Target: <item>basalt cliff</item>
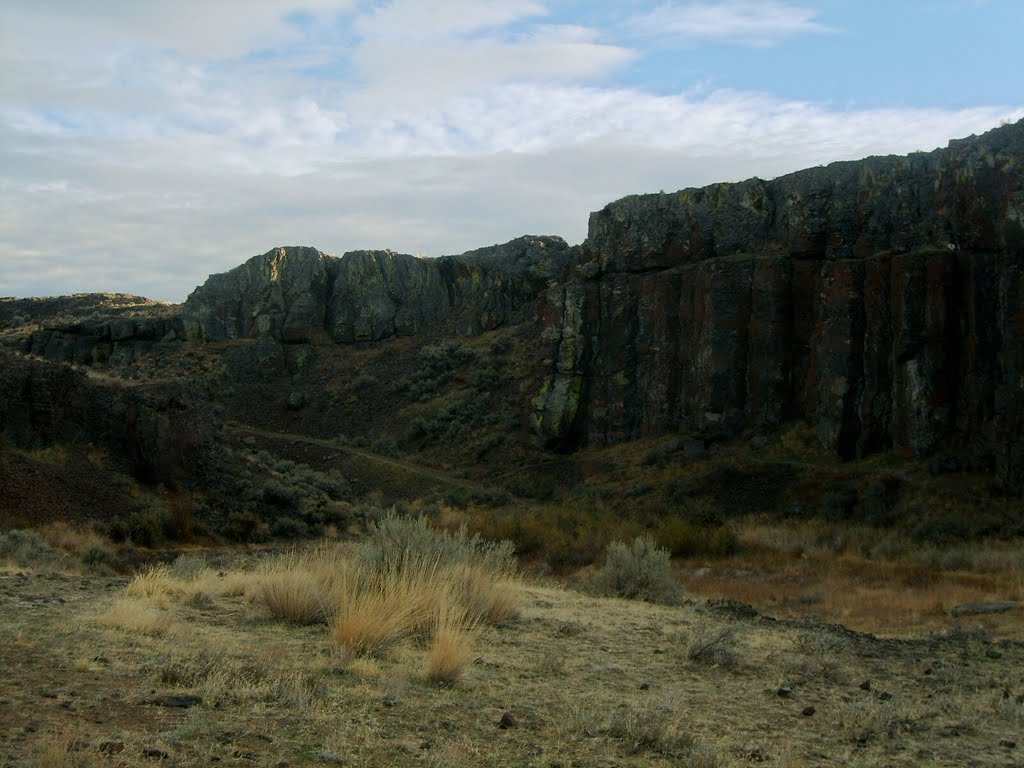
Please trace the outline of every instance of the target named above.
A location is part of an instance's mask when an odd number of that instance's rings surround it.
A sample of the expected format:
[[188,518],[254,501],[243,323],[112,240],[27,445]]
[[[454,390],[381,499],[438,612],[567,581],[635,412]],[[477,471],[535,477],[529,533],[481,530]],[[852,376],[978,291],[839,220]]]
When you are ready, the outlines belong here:
[[847,460],[890,449],[917,457],[945,456],[958,466],[997,471],[1004,486],[1020,488],[1024,464],[1024,120],[928,153],[838,163],[780,177],[622,199],[591,215],[588,240],[572,248],[559,237],[530,236],[456,256],[426,259],[385,251],[354,251],[337,258],[308,247],[275,248],[199,286],[179,311],[168,307],[157,317],[92,317],[72,323],[43,322],[21,349],[47,358],[89,364],[132,360],[169,345],[251,338],[280,346],[375,343],[399,336],[475,336],[509,324],[526,328],[532,360],[520,361],[521,418],[548,447],[564,451],[674,432],[707,441],[769,433],[787,421],[810,422],[824,446]]
[[427,332],[451,331],[463,336],[474,335],[523,318],[523,311],[532,307],[538,294],[565,269],[572,250],[561,238],[524,236],[508,243],[453,256],[425,259],[389,251],[354,251],[337,258],[306,247],[279,248],[254,258],[228,272],[212,276],[189,297],[183,308],[185,331],[188,338],[218,341],[237,338],[268,338],[286,342],[329,340],[344,343],[372,341]]
[[893,448],[922,456],[953,449],[973,464],[996,465],[1004,476],[1021,476],[1024,454],[1024,128],[1022,121],[929,153],[832,164],[767,181],[755,180],[622,199],[591,215],[589,233],[567,281],[546,291],[539,310],[547,350],[546,377],[534,401],[534,429],[554,447],[610,443],[676,430],[711,436],[771,430],[787,420],[810,420],[823,443],[845,459]]

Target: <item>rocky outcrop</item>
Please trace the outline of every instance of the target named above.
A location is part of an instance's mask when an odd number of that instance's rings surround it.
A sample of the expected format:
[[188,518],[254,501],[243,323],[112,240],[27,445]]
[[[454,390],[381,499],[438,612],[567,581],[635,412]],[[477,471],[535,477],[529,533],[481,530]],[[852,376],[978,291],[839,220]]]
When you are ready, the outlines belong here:
[[845,458],[894,447],[923,456],[948,447],[968,448],[976,461],[997,463],[1006,477],[1024,468],[1024,126],[1022,121],[929,153],[834,164],[782,177],[622,199],[591,216],[588,238],[567,282],[549,290],[540,310],[548,350],[545,381],[534,402],[533,425],[549,444],[609,443],[676,429],[717,435],[772,428],[791,418],[812,420],[823,443]]
[[156,345],[184,340],[184,326],[180,316],[173,317],[133,318],[128,317],[53,324],[32,333],[22,344],[23,351],[54,361],[87,364],[111,362],[121,364],[129,363],[152,350]]
[[212,391],[205,383],[185,378],[142,387],[91,378],[84,373],[66,365],[27,358],[0,350],[0,433],[16,447],[37,448],[57,443],[97,446],[120,458],[143,482],[164,483],[169,487],[199,481],[210,468],[205,457],[220,422],[211,405]]
[[313,248],[305,247],[276,248],[262,255],[254,257],[229,272],[213,275],[190,295],[183,308],[185,331],[189,339],[221,340],[239,338],[271,337],[286,341],[311,341],[323,335],[328,301],[331,289],[335,259]]
[[193,339],[271,338],[286,342],[329,340],[345,343],[416,334],[428,329],[454,331],[469,336],[521,318],[553,280],[560,278],[573,250],[560,238],[525,236],[499,246],[429,260],[389,251],[353,251],[336,258],[311,248],[279,248],[254,258],[226,273],[212,276],[189,297],[183,309],[186,335]]

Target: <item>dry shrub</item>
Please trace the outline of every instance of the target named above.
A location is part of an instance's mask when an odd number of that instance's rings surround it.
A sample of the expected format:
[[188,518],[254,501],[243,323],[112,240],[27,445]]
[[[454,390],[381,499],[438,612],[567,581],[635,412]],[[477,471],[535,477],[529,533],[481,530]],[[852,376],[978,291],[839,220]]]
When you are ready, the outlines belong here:
[[431,624],[441,607],[451,600],[456,585],[448,572],[440,571],[436,566],[429,568],[421,566],[365,574],[360,579],[359,574],[351,573],[345,583],[340,585],[340,602],[337,615],[332,626],[332,640],[352,654],[379,653],[406,637],[423,639],[428,636]]
[[496,581],[493,575],[478,567],[466,565],[458,568],[455,575],[461,582],[461,597],[469,616],[474,619],[496,624],[509,620],[517,616],[521,602],[521,593],[510,580]]
[[683,592],[682,587],[672,576],[670,554],[666,549],[659,547],[650,537],[638,537],[631,546],[620,542],[614,542],[608,545],[606,552],[606,562],[594,579],[593,587],[600,594],[639,599],[669,604],[677,603],[681,600]]
[[477,625],[467,616],[465,607],[453,604],[447,606],[439,612],[425,660],[425,674],[429,680],[445,685],[454,685],[473,658],[475,642],[479,633]]
[[626,743],[631,753],[652,752],[668,757],[681,758],[683,765],[689,765],[686,759],[703,751],[689,732],[680,728],[680,721],[675,707],[668,704],[645,701],[622,704],[610,718],[606,730],[609,735]]
[[686,655],[689,661],[705,663],[722,667],[728,669],[734,668],[738,662],[736,650],[736,628],[730,625],[725,625],[714,627],[702,623],[697,626],[694,636],[688,645]]
[[148,600],[137,597],[121,598],[114,602],[108,610],[96,616],[94,620],[98,625],[151,635],[159,635],[168,633],[172,628],[172,622],[169,616],[164,612],[154,609]]
[[166,605],[170,597],[179,594],[183,591],[179,582],[171,576],[170,569],[165,565],[161,564],[153,567],[133,577],[125,591],[129,597],[144,598],[158,605]]

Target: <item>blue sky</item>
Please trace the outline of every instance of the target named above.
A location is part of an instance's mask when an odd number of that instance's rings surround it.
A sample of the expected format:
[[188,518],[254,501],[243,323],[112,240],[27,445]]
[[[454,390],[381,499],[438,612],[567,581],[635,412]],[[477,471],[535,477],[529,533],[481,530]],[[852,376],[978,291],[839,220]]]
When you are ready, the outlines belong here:
[[585,238],[588,213],[626,194],[779,174],[836,160],[923,150],[1024,117],[1019,41],[1024,35],[1024,3],[1017,0],[781,0],[566,2],[538,0],[300,0],[91,0],[0,1],[0,295],[40,295],[98,290],[133,292],[178,302],[207,277],[278,245],[309,244],[336,255],[356,248],[387,248],[433,256],[501,242],[525,233],[562,235],[574,243]]

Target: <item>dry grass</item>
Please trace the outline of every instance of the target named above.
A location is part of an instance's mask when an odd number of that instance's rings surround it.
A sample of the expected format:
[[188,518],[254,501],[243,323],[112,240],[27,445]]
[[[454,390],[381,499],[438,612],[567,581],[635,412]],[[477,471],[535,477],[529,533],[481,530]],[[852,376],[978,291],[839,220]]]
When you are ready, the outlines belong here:
[[[997,601],[1024,602],[1024,542],[978,542],[947,549],[921,548],[893,533],[860,526],[827,525],[810,521],[786,524],[750,522],[742,526],[743,553],[726,561],[691,562],[682,567],[677,562],[677,573],[691,594],[707,598],[725,596],[750,604],[761,611],[780,618],[798,619],[811,615],[859,630],[890,635],[905,635],[940,630],[948,626],[950,609],[961,603]],[[998,637],[1024,639],[1018,618],[998,614],[980,619]]]
[[[519,585],[521,620],[496,628],[483,623],[466,630],[457,580],[425,628],[404,635],[384,653],[340,659],[326,627],[269,620],[260,601],[210,588],[211,608],[196,611],[183,591],[169,591],[164,609],[144,597],[129,598],[107,578],[66,574],[36,578],[7,575],[0,589],[0,646],[8,663],[0,667],[0,716],[5,726],[4,759],[15,765],[138,765],[150,762],[146,749],[166,752],[160,764],[175,767],[220,764],[350,764],[373,768],[396,765],[560,765],[649,766],[839,765],[910,766],[1011,765],[1018,755],[998,742],[1019,732],[1024,712],[1019,670],[1024,662],[1020,645],[989,643],[982,635],[961,633],[907,643],[855,635],[818,624],[799,625],[743,618],[700,604],[665,606],[588,596],[534,583]],[[703,633],[733,627],[739,632],[740,665],[686,663],[687,643]],[[188,711],[143,705],[152,695],[187,694],[203,698]],[[171,630],[149,634],[130,628],[145,614],[166,618]],[[253,585],[282,565],[279,559],[238,571]],[[126,617],[101,625],[92,618],[113,606],[130,607]],[[98,752],[107,741],[124,745],[117,755]],[[497,727],[506,710],[518,721],[506,730]],[[810,705],[817,709],[813,718],[799,714]],[[457,686],[425,684],[431,679]],[[870,677],[870,691],[858,686]]]
[[94,622],[100,626],[111,627],[130,632],[151,635],[163,635],[169,633],[173,627],[173,622],[169,614],[153,607],[148,600],[137,597],[119,598],[106,610],[95,616]]
[[167,605],[171,598],[184,592],[181,582],[172,576],[169,568],[165,565],[158,565],[134,576],[126,588],[125,593],[130,597],[143,598],[157,605]]
[[453,599],[456,584],[449,573],[435,566],[409,567],[362,575],[353,574],[341,586],[337,613],[330,630],[333,641],[351,654],[373,654],[382,652],[403,639],[425,639],[438,612]]
[[444,685],[454,685],[473,658],[480,627],[467,616],[465,606],[450,604],[441,609],[436,618],[436,622],[425,658],[425,674],[428,680]]
[[468,615],[474,619],[493,624],[501,623],[515,618],[518,614],[521,602],[521,593],[515,581],[508,577],[497,581],[494,575],[481,568],[467,564],[457,568],[453,575],[461,584],[461,598],[468,611]]
[[312,624],[326,621],[331,612],[331,599],[322,582],[310,571],[302,569],[279,569],[263,576],[260,582],[256,598],[270,613],[273,618],[300,624]]

